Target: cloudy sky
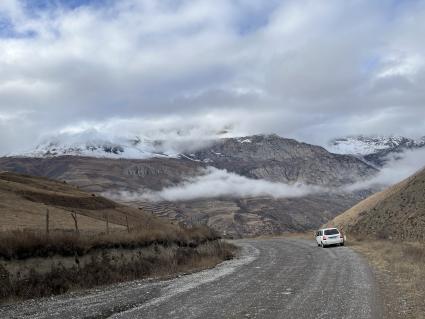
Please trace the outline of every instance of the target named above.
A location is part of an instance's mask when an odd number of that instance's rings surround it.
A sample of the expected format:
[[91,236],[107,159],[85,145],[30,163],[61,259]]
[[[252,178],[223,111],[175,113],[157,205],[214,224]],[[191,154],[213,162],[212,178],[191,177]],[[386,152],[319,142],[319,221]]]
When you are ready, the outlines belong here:
[[356,134],[400,134],[410,136],[425,136],[425,1],[405,0],[346,0],[342,1],[292,0],[198,0],[0,0],[0,155],[37,143],[42,138],[59,133],[71,134],[91,131],[108,136],[137,134],[148,130],[153,135],[167,130],[197,136],[227,131],[231,134],[273,133],[321,144],[336,136]]

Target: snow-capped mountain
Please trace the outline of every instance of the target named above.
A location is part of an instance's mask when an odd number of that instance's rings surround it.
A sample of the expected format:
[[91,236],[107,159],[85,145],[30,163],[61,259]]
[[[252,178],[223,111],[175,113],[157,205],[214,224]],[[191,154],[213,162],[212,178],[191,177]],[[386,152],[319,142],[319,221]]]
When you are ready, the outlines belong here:
[[365,136],[362,135],[358,136],[351,136],[332,140],[327,146],[327,148],[330,152],[340,154],[352,154],[362,158],[379,166],[383,166],[391,153],[400,153],[408,150],[412,150],[421,148],[425,148],[425,136],[420,138],[415,139],[398,136]]
[[155,157],[177,157],[176,153],[172,151],[166,152],[161,148],[160,142],[150,141],[142,141],[136,138],[133,140],[124,140],[117,142],[113,142],[102,140],[76,141],[65,141],[57,140],[45,142],[40,144],[32,151],[24,152],[21,154],[11,154],[26,157],[33,157],[37,158],[44,157],[55,157],[68,155],[104,158],[118,158],[139,159],[143,159]]
[[[203,149],[211,151],[208,147],[214,145],[218,141],[223,139],[218,137],[200,138],[196,140],[192,137],[179,136],[171,139],[155,139],[137,136],[125,137],[107,137],[97,134],[64,134],[47,138],[31,150],[14,154],[9,154],[9,156],[33,157],[37,158],[44,157],[55,157],[67,155],[106,158],[116,158],[143,159],[157,157],[185,158],[205,161],[209,160],[206,156],[199,158],[193,155]],[[365,136],[361,135],[334,139],[325,147],[329,151],[336,154],[351,154],[378,165],[382,165],[386,156],[392,153],[398,153],[408,150],[425,148],[425,137],[414,139],[398,136]],[[251,144],[253,136],[248,137],[238,137],[230,138],[236,145]]]
[[[131,137],[112,137],[106,138],[102,136],[95,136],[87,134],[76,134],[74,135],[64,134],[56,137],[49,137],[35,147],[34,149],[7,155],[10,157],[25,157],[38,158],[66,156],[78,156],[115,159],[119,158],[134,159],[144,159],[157,157],[180,158],[192,159],[196,161],[198,159],[192,157],[197,150],[210,146],[220,139],[211,137],[207,139],[202,138],[195,140],[191,137],[182,137],[165,140],[153,139],[137,136]],[[250,138],[235,138],[235,141],[242,144],[251,142]]]
[[85,134],[61,134],[55,137],[48,137],[31,150],[21,152],[7,155],[10,157],[28,157],[37,158],[67,156],[79,156],[103,158],[109,158],[144,159],[156,157],[165,157],[178,158],[184,153],[190,153],[202,146],[208,145],[210,141],[201,139],[195,140],[191,137],[182,136],[166,139],[155,139],[146,137],[134,136],[105,136],[101,134]]
[[361,136],[353,136],[335,139],[330,142],[327,148],[331,152],[339,154],[344,154],[367,155],[379,152],[383,150],[403,148],[406,149],[425,147],[425,136],[421,138],[415,139],[408,138],[400,136]]

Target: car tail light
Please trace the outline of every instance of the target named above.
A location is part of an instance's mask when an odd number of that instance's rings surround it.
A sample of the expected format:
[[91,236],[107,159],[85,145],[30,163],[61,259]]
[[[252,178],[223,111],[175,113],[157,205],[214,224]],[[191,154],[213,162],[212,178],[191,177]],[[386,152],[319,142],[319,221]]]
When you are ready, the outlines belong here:
[[341,234],[340,233],[340,238],[343,239],[343,235]]
[[323,236],[323,240],[327,240],[327,237],[325,236]]

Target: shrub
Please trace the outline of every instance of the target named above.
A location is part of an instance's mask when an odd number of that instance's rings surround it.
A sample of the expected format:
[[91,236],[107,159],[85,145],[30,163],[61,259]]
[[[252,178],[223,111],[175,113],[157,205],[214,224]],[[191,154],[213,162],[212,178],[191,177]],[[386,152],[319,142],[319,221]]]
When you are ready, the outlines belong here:
[[60,263],[53,264],[49,272],[41,273],[32,268],[26,278],[10,280],[9,274],[5,268],[0,266],[0,299],[14,298],[25,299],[61,294],[73,289],[89,288],[102,285],[144,278],[151,276],[167,276],[181,272],[185,272],[214,266],[221,261],[232,257],[235,249],[233,245],[219,241],[213,241],[198,245],[197,248],[185,247],[174,245],[166,247],[157,245],[139,250],[129,259],[121,259],[115,260],[105,249],[100,256],[92,255],[90,261],[83,267],[72,266],[67,268]]

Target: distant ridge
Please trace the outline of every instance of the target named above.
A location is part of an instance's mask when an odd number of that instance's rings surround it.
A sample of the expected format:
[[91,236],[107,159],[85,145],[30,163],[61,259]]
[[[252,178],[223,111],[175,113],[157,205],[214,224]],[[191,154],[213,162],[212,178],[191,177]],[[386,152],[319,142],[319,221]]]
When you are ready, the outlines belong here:
[[368,136],[361,135],[357,136],[350,136],[331,140],[326,148],[331,152],[339,154],[350,154],[358,156],[367,162],[371,163],[381,168],[388,160],[388,156],[397,154],[409,150],[425,149],[425,136],[414,139],[401,136]]

